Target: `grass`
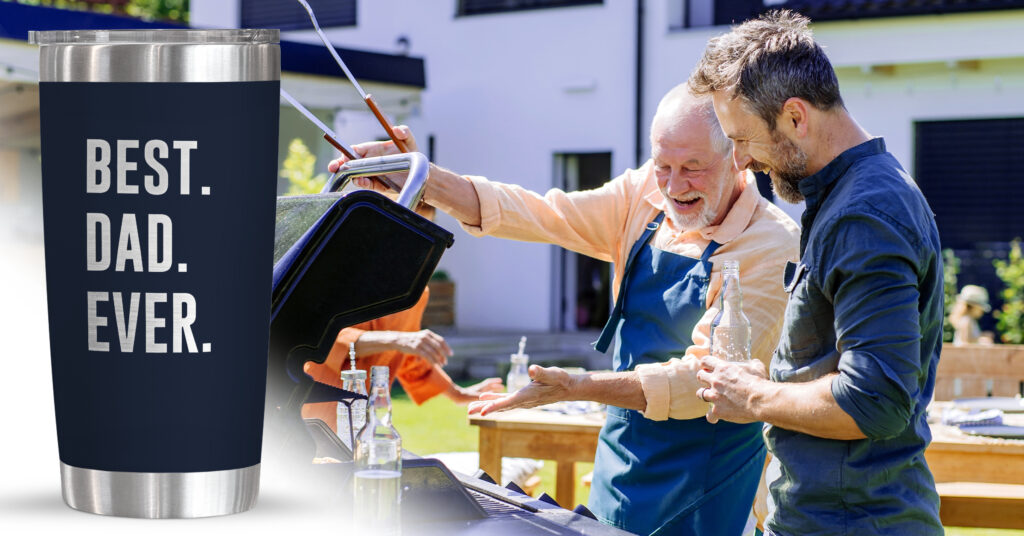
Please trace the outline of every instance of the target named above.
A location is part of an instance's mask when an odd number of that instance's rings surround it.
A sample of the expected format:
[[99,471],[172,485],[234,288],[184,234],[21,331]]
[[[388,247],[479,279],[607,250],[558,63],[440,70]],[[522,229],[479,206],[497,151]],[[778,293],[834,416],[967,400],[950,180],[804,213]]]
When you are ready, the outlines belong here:
[[[468,423],[466,408],[455,404],[441,394],[418,406],[413,403],[396,382],[392,390],[393,410],[393,418],[395,426],[403,438],[403,448],[417,454],[426,454],[443,452],[478,451],[478,430]],[[547,460],[540,472],[541,484],[536,494],[546,493],[554,497],[555,483],[555,464]],[[590,489],[582,485],[579,480],[583,475],[592,470],[593,464],[578,463],[575,496],[578,503],[586,504]],[[458,382],[464,385],[470,385],[476,381]],[[567,505],[571,509],[576,505]]]
[[[443,396],[438,396],[417,407],[396,383],[392,393],[394,423],[403,439],[403,448],[418,454],[478,450],[478,433],[475,427],[469,425],[465,406],[456,405]],[[1015,530],[976,528],[946,527],[946,536],[1024,536],[1024,530]],[[554,496],[555,480],[554,462],[547,461],[540,473],[542,482],[536,494],[545,493]],[[580,480],[583,474],[592,470],[592,464],[578,463],[577,467],[576,484],[576,501],[585,505],[589,495],[589,488],[582,486]],[[467,385],[475,382],[459,382]],[[566,505],[571,509],[574,505]]]

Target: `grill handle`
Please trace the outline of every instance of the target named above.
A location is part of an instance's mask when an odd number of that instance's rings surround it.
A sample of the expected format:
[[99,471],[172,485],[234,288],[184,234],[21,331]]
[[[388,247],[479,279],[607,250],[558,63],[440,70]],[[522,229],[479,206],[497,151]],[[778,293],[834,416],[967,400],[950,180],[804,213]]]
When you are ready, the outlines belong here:
[[335,192],[343,188],[353,178],[379,175],[403,171],[409,171],[408,176],[403,186],[399,188],[393,181],[385,180],[390,187],[400,192],[396,203],[408,209],[413,210],[422,198],[423,192],[429,172],[429,160],[420,152],[410,152],[348,161],[340,167],[333,177],[327,183],[321,193]]

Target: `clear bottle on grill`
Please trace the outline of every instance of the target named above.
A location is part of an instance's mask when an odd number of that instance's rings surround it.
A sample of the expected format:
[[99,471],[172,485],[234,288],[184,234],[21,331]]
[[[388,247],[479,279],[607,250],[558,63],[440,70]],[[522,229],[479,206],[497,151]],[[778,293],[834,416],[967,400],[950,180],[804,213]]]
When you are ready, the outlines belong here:
[[385,366],[374,366],[371,370],[371,386],[367,408],[367,421],[357,437],[354,482],[355,504],[354,514],[358,527],[372,531],[377,536],[401,534],[400,515],[402,458],[401,437],[392,424],[392,409],[389,391],[389,369]]
[[[337,435],[345,445],[354,450],[353,442],[355,437],[366,423],[367,409],[367,401],[363,399],[343,401],[337,403]],[[341,371],[342,389],[358,394],[367,395],[366,384],[366,371],[354,369]]]
[[750,323],[742,309],[742,293],[739,281],[739,261],[731,260],[724,262],[723,273],[723,284],[720,294],[720,308],[711,325],[711,354],[721,359],[729,361],[745,361],[751,359],[751,330]]

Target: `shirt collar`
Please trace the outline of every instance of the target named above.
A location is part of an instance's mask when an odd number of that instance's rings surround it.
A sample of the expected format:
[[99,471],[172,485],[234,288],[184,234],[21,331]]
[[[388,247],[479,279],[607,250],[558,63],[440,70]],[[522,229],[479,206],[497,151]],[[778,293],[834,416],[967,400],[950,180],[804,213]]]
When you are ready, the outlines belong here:
[[886,150],[883,138],[876,137],[846,150],[837,156],[819,171],[801,180],[798,184],[798,189],[805,197],[807,209],[814,210],[828,192],[835,181],[846,173],[849,168],[855,161],[865,157],[884,153]]
[[845,175],[853,163],[862,158],[886,153],[885,143],[882,137],[876,137],[846,150],[837,156],[819,171],[801,180],[797,185],[799,190],[805,196],[805,209],[801,218],[801,230],[800,255],[802,256],[806,247],[812,225],[821,206],[828,194],[839,178]]
[[732,206],[724,219],[720,224],[706,226],[699,229],[681,229],[672,221],[671,212],[667,210],[666,201],[663,195],[653,179],[653,167],[649,167],[648,172],[655,187],[644,196],[644,200],[659,211],[666,213],[666,224],[681,235],[697,231],[704,240],[712,240],[720,244],[725,244],[737,237],[746,229],[756,209],[760,195],[753,174],[749,172],[744,172],[745,185],[743,190]]

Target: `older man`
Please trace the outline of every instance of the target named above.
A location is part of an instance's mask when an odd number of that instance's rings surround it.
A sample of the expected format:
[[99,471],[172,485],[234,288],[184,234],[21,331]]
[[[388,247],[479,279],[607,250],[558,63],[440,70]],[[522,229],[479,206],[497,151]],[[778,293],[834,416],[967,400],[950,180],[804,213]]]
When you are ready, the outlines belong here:
[[[535,381],[515,398],[489,401],[495,408],[558,399],[592,399],[609,404],[608,419],[600,435],[589,507],[605,522],[639,534],[739,534],[750,510],[765,456],[760,425],[724,423],[712,425],[702,418],[708,406],[691,395],[696,389],[697,356],[708,353],[709,325],[715,314],[723,260],[738,259],[758,357],[766,361],[778,337],[785,297],[779,282],[787,259],[796,258],[797,227],[784,213],[760,197],[751,177],[733,166],[729,144],[716,121],[710,98],[694,98],[684,85],[673,89],[660,104],[651,129],[652,159],[638,170],[628,171],[595,190],[567,193],[553,189],[543,196],[520,188],[432,167],[423,198],[458,219],[469,233],[555,244],[615,264],[616,306],[597,345],[603,352],[617,334],[613,357],[615,373],[573,377],[558,369],[530,369]],[[389,142],[358,146],[361,155],[370,156],[394,150]],[[408,129],[397,128],[398,137],[409,138]],[[666,365],[671,356],[691,356]]]
[[800,263],[787,268],[786,288],[790,294],[781,343],[771,363],[771,382],[759,364],[739,365],[705,357],[699,377],[709,387],[698,394],[714,403],[708,421],[765,422],[769,448],[781,464],[781,475],[770,487],[777,508],[766,524],[770,534],[942,534],[935,486],[923,454],[931,438],[924,410],[932,397],[942,335],[943,283],[939,238],[932,213],[921,192],[879,138],[873,138],[855,122],[843,105],[833,67],[807,28],[807,18],[788,12],[776,12],[743,24],[710,41],[689,83],[697,94],[713,96],[715,110],[727,135],[733,140],[737,167],[769,171],[777,192],[790,202],[805,199]]

